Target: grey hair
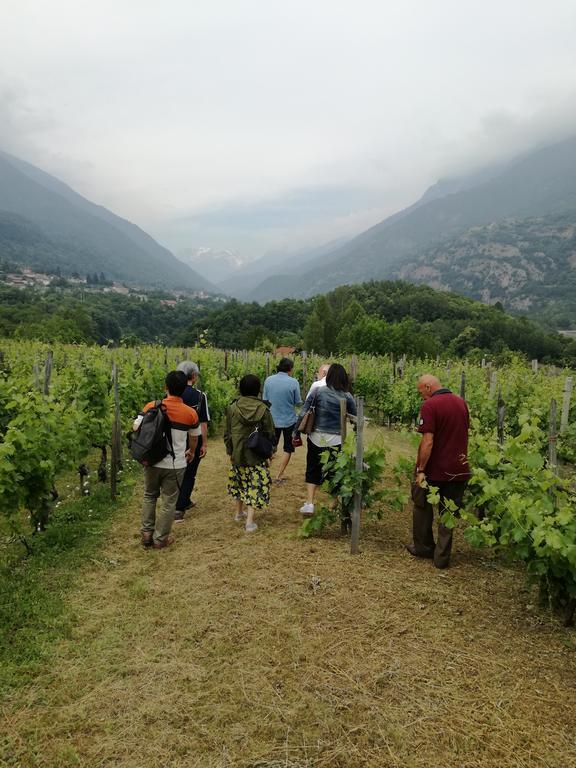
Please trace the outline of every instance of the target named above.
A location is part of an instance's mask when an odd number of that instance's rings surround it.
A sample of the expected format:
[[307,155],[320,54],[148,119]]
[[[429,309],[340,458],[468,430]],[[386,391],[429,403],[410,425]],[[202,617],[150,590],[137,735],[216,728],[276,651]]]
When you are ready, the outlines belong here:
[[197,364],[191,361],[183,361],[177,365],[177,370],[185,373],[187,379],[191,379],[194,375],[195,376],[199,375],[199,368]]

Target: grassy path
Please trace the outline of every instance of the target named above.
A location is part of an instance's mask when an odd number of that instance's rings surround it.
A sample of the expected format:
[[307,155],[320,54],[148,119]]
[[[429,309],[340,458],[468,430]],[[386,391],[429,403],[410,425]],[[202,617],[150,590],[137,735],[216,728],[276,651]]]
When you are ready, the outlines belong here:
[[[249,536],[232,519],[232,505],[224,493],[227,462],[220,440],[214,439],[199,473],[198,505],[188,522],[176,528],[177,542],[169,551],[145,552],[138,545],[139,486],[111,535],[81,575],[68,603],[73,620],[72,635],[58,644],[53,664],[3,706],[1,766],[163,768],[275,767],[360,768],[364,766],[484,768],[568,768],[576,765],[576,637],[534,610],[519,573],[478,552],[471,552],[458,535],[453,569],[436,572],[429,562],[413,561],[403,549],[409,530],[409,514],[395,515],[362,530],[362,555],[352,559],[346,542],[335,535],[304,541],[295,537],[303,485],[303,448],[288,469],[292,482],[274,491],[273,502],[257,533]],[[390,437],[395,449],[405,450],[401,437]]]

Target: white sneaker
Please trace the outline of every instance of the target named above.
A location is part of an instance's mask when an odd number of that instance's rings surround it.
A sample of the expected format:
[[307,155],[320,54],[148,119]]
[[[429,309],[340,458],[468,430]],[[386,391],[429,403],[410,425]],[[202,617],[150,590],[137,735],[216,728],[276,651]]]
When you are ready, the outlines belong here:
[[253,532],[257,530],[258,526],[255,522],[251,523],[247,523],[245,527],[245,531],[251,533],[249,532]]
[[312,503],[307,502],[302,505],[302,506],[299,511],[302,515],[310,516],[313,515],[314,511],[314,504]]

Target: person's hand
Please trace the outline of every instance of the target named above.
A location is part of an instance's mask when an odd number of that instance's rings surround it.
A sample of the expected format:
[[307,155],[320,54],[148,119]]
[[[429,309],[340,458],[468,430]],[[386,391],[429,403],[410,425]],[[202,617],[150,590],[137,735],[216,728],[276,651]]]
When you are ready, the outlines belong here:
[[206,456],[207,449],[207,445],[204,443],[203,443],[200,449],[199,456],[200,458],[204,458],[205,454]]
[[192,451],[189,449],[188,448],[185,452],[185,456],[187,463],[189,463],[193,460],[194,456],[194,451]]
[[427,486],[426,476],[424,472],[420,471],[415,473],[415,481],[418,486],[422,488],[426,488]]

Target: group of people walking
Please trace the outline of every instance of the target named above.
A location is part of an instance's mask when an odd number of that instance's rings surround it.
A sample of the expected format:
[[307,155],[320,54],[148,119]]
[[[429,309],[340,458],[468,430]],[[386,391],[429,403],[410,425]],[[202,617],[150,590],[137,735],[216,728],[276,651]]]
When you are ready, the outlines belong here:
[[[224,439],[231,462],[228,490],[237,503],[236,521],[245,520],[245,530],[250,533],[258,529],[254,519],[256,511],[269,505],[271,483],[279,485],[285,481],[284,474],[296,446],[302,444],[299,427],[305,417],[309,423],[313,419],[313,426],[307,429],[306,485],[307,495],[300,509],[302,515],[309,516],[314,513],[314,500],[316,491],[323,481],[322,457],[323,452],[339,450],[341,443],[341,401],[345,401],[347,414],[356,415],[355,401],[349,391],[349,381],[345,370],[341,364],[324,365],[319,369],[317,380],[311,388],[299,414],[297,410],[302,404],[299,384],[293,376],[294,364],[290,358],[283,358],[278,365],[278,372],[265,380],[261,399],[259,378],[251,373],[240,380],[240,397],[227,408]],[[271,460],[255,447],[249,447],[249,439],[257,429],[268,442],[274,446],[278,455],[274,460],[275,478],[271,477]]]
[[[255,514],[269,505],[271,488],[286,481],[285,472],[296,446],[302,445],[301,432],[306,434],[305,498],[299,511],[304,516],[314,515],[316,491],[324,479],[322,455],[326,452],[338,452],[342,444],[341,426],[342,402],[348,416],[356,416],[356,407],[345,368],[338,363],[322,365],[303,403],[292,359],[283,358],[278,365],[277,373],[266,378],[263,389],[258,375],[248,374],[239,381],[239,395],[226,409],[224,439],[229,460],[228,493],[235,501],[235,521],[242,523],[247,534],[258,530]],[[415,467],[412,488],[413,512],[413,542],[406,547],[412,556],[433,559],[435,567],[442,568],[449,566],[453,530],[439,521],[437,543],[433,534],[433,507],[428,501],[428,484],[439,488],[440,517],[445,508],[460,507],[470,474],[467,458],[469,416],[466,402],[442,386],[437,378],[427,374],[419,379],[418,390],[423,400],[418,429],[422,436]],[[199,371],[196,363],[185,361],[166,377],[166,398],[162,401],[169,419],[173,454],[145,469],[145,485],[141,533],[143,546],[160,549],[170,545],[172,522],[183,522],[187,509],[194,505],[191,497],[199,464],[207,451],[208,400],[205,394],[196,388]],[[147,404],[134,422],[133,429],[138,429],[146,413],[156,405],[152,402]],[[161,495],[163,507],[156,513],[156,504]]]

